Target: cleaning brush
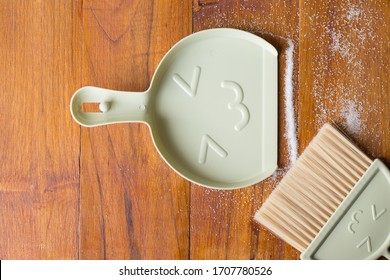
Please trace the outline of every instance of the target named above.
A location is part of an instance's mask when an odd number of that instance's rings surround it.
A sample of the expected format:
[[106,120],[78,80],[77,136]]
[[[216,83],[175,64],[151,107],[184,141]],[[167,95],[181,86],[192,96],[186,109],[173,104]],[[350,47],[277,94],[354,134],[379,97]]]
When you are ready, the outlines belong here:
[[379,159],[372,160],[355,146],[336,128],[329,124],[325,124],[294,165],[288,172],[255,215],[254,219],[301,252],[301,259],[377,259],[382,256],[390,259],[390,172]]

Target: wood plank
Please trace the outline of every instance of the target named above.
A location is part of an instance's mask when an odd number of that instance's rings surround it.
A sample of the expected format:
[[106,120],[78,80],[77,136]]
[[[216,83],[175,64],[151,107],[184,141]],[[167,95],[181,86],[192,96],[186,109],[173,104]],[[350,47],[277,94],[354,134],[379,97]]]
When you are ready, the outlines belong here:
[[325,122],[333,121],[343,129],[369,156],[382,158],[386,163],[390,164],[390,123],[389,68],[390,6],[389,1],[324,1],[320,3],[312,3],[308,1],[301,1],[301,12],[300,70],[302,83],[300,96],[301,100],[300,130],[301,148],[304,148]]
[[[82,130],[81,179],[81,259],[187,259],[189,252],[189,183],[173,172],[159,156],[153,144],[148,128],[142,124],[121,124]],[[84,21],[85,59],[83,63],[83,84],[129,91],[143,91],[147,89],[155,69],[163,56],[173,44],[191,32],[191,3],[187,1],[113,1],[109,2],[84,0],[83,15]]]
[[80,130],[71,119],[69,112],[69,103],[71,94],[81,83],[80,28],[80,1],[57,1],[0,1],[0,25],[3,29],[0,33],[0,113],[0,129],[2,133],[0,148],[0,157],[3,163],[0,172],[0,246],[0,259],[78,259],[78,227],[79,175],[78,162]]
[[[285,137],[286,130],[285,113],[285,87],[283,78],[286,67],[286,51],[292,43],[295,47],[293,57],[296,66],[298,61],[299,18],[298,1],[225,1],[211,1],[204,5],[198,1],[194,0],[194,31],[218,27],[229,27],[248,31],[262,37],[276,47],[279,53],[279,114],[280,118],[279,137],[279,170],[276,175],[262,183],[243,189],[231,191],[212,191],[192,184],[191,189],[191,259],[277,259],[284,258],[289,259],[298,257],[296,250],[282,242],[253,221],[253,215],[261,205],[262,201],[267,197],[281,178],[289,164],[289,155],[288,144]],[[298,74],[297,68],[293,71],[294,90],[298,92]],[[297,103],[297,98],[293,101]]]

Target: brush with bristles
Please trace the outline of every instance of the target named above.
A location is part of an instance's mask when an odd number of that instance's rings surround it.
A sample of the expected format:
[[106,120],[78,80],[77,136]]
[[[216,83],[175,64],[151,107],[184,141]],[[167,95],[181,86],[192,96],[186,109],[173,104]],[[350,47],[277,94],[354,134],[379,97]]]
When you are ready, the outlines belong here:
[[382,162],[377,159],[373,161],[355,146],[337,129],[330,124],[326,124],[305,150],[296,163],[288,172],[255,215],[254,219],[301,252],[301,259],[376,259],[381,256],[390,257],[390,172]]

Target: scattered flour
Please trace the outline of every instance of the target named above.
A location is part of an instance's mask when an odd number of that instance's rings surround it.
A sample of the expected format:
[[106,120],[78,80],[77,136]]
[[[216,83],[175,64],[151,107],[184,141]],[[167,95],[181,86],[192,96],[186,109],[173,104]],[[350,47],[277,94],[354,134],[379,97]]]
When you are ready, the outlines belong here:
[[363,110],[363,108],[361,104],[357,104],[357,102],[353,100],[347,100],[341,110],[341,116],[344,120],[347,132],[353,135],[357,135],[360,133],[361,129],[365,127],[365,126],[362,122],[361,117],[361,113]]
[[290,166],[294,164],[298,157],[298,149],[297,130],[295,113],[294,106],[294,95],[293,78],[294,60],[293,62],[294,45],[291,39],[287,39],[288,44],[288,48],[286,50],[286,65],[284,77],[285,93],[285,109],[286,133],[289,156]]
[[356,19],[354,20],[359,19],[360,15],[364,12],[361,9],[357,8],[357,6],[353,4],[349,7],[348,13],[347,11],[347,16],[346,16],[349,21],[354,19]]
[[[387,69],[389,61],[385,57],[383,38],[379,38],[376,26],[389,24],[384,17],[384,12],[379,9],[374,9],[362,1],[356,1],[346,0],[340,4],[329,1],[325,9],[312,10],[310,14],[302,15],[307,17],[311,24],[309,32],[301,34],[302,37],[317,35],[308,50],[315,50],[311,66],[313,78],[312,90],[315,114],[315,126],[318,130],[325,122],[336,121],[344,128],[347,133],[359,138],[365,135],[372,135],[366,140],[376,142],[381,134],[379,123],[371,121],[372,125],[368,127],[366,123],[378,116],[378,108],[382,107],[379,100],[372,98],[372,94],[366,94],[367,90],[379,90],[383,92],[387,91],[386,84],[379,73],[366,68],[368,64],[378,68]],[[327,26],[323,26],[323,21],[331,23]]]
[[330,35],[331,39],[331,48],[332,54],[334,54],[338,53],[341,57],[341,58],[346,59],[348,64],[350,64],[354,62],[357,56],[357,54],[353,47],[353,46],[352,42],[347,39],[341,31],[329,30],[331,29],[327,28],[326,32]]

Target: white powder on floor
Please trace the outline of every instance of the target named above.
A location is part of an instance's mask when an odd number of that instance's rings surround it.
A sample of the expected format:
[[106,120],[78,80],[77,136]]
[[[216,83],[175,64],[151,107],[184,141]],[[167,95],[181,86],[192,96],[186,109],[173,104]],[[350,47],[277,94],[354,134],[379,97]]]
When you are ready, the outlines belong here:
[[346,59],[347,63],[349,64],[353,63],[357,56],[356,50],[353,47],[353,45],[351,41],[349,41],[341,31],[337,31],[331,30],[327,27],[327,32],[330,36],[332,40],[331,41],[330,47],[333,54],[338,53],[341,57],[342,58]]
[[288,47],[286,50],[286,65],[284,77],[285,93],[285,111],[286,131],[286,135],[289,154],[289,160],[290,166],[294,164],[298,157],[298,148],[297,131],[295,114],[294,105],[294,95],[293,78],[294,60],[293,62],[294,45],[291,39],[287,39]]
[[[379,9],[374,9],[362,2],[347,0],[342,3],[329,3],[329,13],[324,13],[323,9],[309,15],[312,29],[308,35],[316,34],[317,36],[308,50],[314,50],[311,66],[313,78],[312,89],[315,115],[314,122],[316,129],[320,129],[324,123],[331,121],[337,121],[346,132],[357,139],[370,135],[368,142],[375,146],[381,134],[380,122],[371,121],[379,117],[378,109],[384,106],[370,94],[366,94],[367,90],[376,90],[385,92],[387,83],[379,71],[371,69],[388,69],[389,65],[386,55],[383,51],[386,47],[383,40],[383,33],[378,31],[377,26],[382,25],[388,27],[388,23],[385,19],[385,12]],[[322,25],[325,20],[333,23],[326,26]],[[308,34],[302,34],[303,38]],[[370,126],[366,125],[370,122]]]
[[363,109],[361,104],[357,104],[356,101],[352,100],[347,100],[349,101],[346,101],[341,111],[341,117],[344,119],[344,123],[346,127],[347,132],[353,135],[357,135],[360,131],[362,127],[361,113]]
[[360,15],[364,12],[362,10],[357,7],[357,6],[352,4],[349,8],[348,12],[347,13],[347,19],[350,20],[357,19],[355,20],[359,19]]

